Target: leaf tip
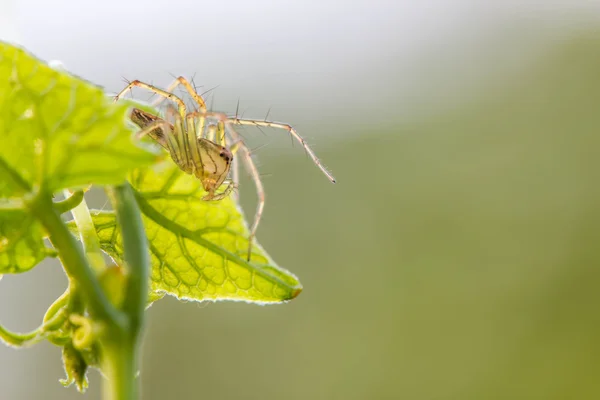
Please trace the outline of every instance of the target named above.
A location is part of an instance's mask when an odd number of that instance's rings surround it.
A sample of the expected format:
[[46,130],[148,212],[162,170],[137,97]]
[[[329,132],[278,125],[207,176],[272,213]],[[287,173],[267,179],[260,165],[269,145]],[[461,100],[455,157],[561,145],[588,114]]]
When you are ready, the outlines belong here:
[[290,296],[290,300],[296,298],[302,291],[303,289],[300,285],[300,287],[293,289]]

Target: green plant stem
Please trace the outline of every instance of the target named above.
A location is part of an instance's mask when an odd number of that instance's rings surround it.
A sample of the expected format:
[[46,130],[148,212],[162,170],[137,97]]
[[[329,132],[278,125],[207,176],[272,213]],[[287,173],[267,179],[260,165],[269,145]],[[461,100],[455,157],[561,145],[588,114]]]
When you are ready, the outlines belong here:
[[26,333],[20,333],[12,332],[0,325],[0,340],[9,346],[16,347],[24,347],[36,344],[48,337],[49,332],[59,329],[66,319],[66,314],[62,312],[58,312],[42,324],[39,328],[34,331]]
[[4,342],[7,345],[13,347],[22,347],[28,344],[33,342],[40,337],[40,331],[36,330],[28,333],[20,333],[12,332],[0,325],[0,341]]
[[94,319],[107,322],[108,324],[125,328],[127,322],[125,316],[118,311],[109,301],[103,291],[82,250],[53,206],[50,194],[41,190],[32,200],[29,204],[31,211],[40,221],[45,228],[54,247],[58,250],[63,266],[70,277],[76,280],[89,307],[89,311]]
[[104,344],[102,358],[102,369],[106,377],[104,381],[104,400],[131,400],[136,398],[136,390],[135,366],[137,358],[137,345],[135,340],[127,336],[117,336],[113,342]]
[[[105,265],[101,250],[99,238],[86,202],[83,196],[83,192],[78,192],[72,193],[68,190],[63,191],[67,199],[62,202],[66,202],[75,197],[73,203],[78,200],[79,200],[76,206],[72,208],[71,212],[77,226],[84,249],[90,264],[95,273],[99,274],[105,269]],[[81,193],[81,199],[79,199],[77,193]]]
[[130,400],[136,398],[137,386],[135,375],[137,371],[138,355],[140,344],[140,333],[143,326],[145,308],[147,301],[149,270],[149,253],[147,240],[139,208],[130,185],[126,182],[124,185],[113,187],[107,189],[117,215],[123,241],[124,259],[128,273],[123,308],[128,320],[127,330],[115,330],[109,331],[102,345],[102,368],[106,376],[104,393],[107,400]]
[[[102,369],[106,376],[104,396],[108,400],[134,400],[136,393],[136,371],[140,332],[142,326],[147,294],[149,259],[146,237],[138,207],[130,186],[127,184],[108,190],[112,197],[121,227],[126,262],[128,270],[128,283],[126,287],[126,300],[123,312],[114,307],[103,292],[96,275],[84,253],[54,207],[50,195],[42,191],[27,205],[46,228],[53,246],[58,250],[60,259],[72,282],[71,289],[72,298],[82,296],[93,319],[105,322],[105,330],[100,339]],[[82,229],[93,228],[93,224],[86,226],[86,218],[90,216],[88,211],[79,208],[87,207],[83,201],[74,210],[74,215],[79,218],[78,228]],[[82,239],[87,245],[87,251],[97,238],[95,230],[91,239],[82,231]],[[79,226],[80,221],[84,226]]]
[[113,202],[122,236],[124,252],[124,260],[128,270],[128,274],[123,305],[123,310],[128,315],[132,335],[137,335],[141,328],[143,323],[144,312],[147,304],[150,259],[147,239],[140,211],[132,189],[128,182],[126,184],[109,189],[109,194]]
[[68,304],[69,300],[70,291],[68,288],[48,309],[44,315],[43,322],[45,322],[49,320],[55,315],[64,307]]
[[64,200],[53,203],[55,208],[61,214],[65,212],[69,211],[78,206],[84,199],[84,193],[82,190],[76,191],[72,193],[66,189],[65,192],[66,197]]

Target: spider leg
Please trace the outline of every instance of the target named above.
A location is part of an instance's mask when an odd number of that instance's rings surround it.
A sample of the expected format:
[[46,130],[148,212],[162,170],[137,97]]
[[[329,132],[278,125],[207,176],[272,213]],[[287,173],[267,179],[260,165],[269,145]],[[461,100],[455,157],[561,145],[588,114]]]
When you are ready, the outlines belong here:
[[[239,187],[239,161],[237,157],[234,157],[231,168],[232,168],[232,180],[236,187]],[[240,196],[238,190],[233,193],[234,200],[239,203]]]
[[166,139],[166,135],[171,133],[173,129],[172,125],[164,120],[154,115],[134,107],[130,115],[130,120],[142,130],[150,125],[155,124],[156,126],[147,133],[143,133],[140,137],[138,132],[138,139],[147,134],[163,147],[168,150],[168,140]]
[[265,191],[260,176],[259,172],[251,156],[251,151],[241,139],[238,133],[230,125],[228,131],[236,142],[231,146],[235,152],[241,151],[242,160],[244,163],[255,185],[257,193],[258,201],[253,223],[250,229],[249,241],[247,257],[248,261],[250,261],[252,252],[253,241],[264,210],[265,200]]
[[209,124],[206,130],[206,139],[210,140],[211,142],[215,142],[215,138],[217,134],[217,126],[213,124]]
[[204,196],[202,199],[206,201],[217,201],[221,200],[225,198],[235,189],[237,189],[237,184],[232,181],[229,181],[228,185],[223,192],[222,192],[211,197],[208,195]]
[[[190,151],[190,157],[195,168],[203,168],[202,159],[199,152],[198,147],[198,136],[196,132],[197,125],[201,125],[205,124],[203,123],[196,125],[195,117],[189,114],[188,113],[187,120],[187,130],[185,135],[187,140],[188,147]],[[200,117],[200,119],[205,119],[204,117]]]
[[[194,100],[199,106],[200,110],[205,111],[206,109],[206,104],[202,96],[197,93],[194,87],[190,84],[188,80],[181,76],[179,76],[169,85],[166,91],[172,93],[180,85],[184,86],[187,91]],[[153,106],[158,106],[165,99],[159,99],[152,103]]]
[[[310,147],[291,125],[277,122],[247,119],[235,117],[233,118],[229,117],[222,113],[214,112],[196,112],[191,114],[203,115],[205,116],[214,118],[229,124],[236,125],[262,127],[266,127],[287,130],[303,147],[312,160],[323,173],[332,183],[336,183],[336,180],[332,174],[324,167],[319,159]],[[240,135],[236,133],[238,137]]]
[[165,114],[164,119],[169,123],[170,127],[165,137],[167,147],[174,162],[183,170],[187,173],[191,173],[193,172],[190,168],[190,160],[189,162],[190,155],[186,153],[186,138],[182,137],[186,134],[184,123],[180,117],[178,109],[173,104],[168,104],[165,108]]
[[336,183],[336,180],[332,174],[324,167],[319,159],[303,138],[302,138],[292,126],[288,124],[269,121],[265,121],[237,118],[229,119],[229,122],[236,125],[242,125],[260,127],[266,127],[286,130],[302,145],[309,156],[317,166],[332,183]]
[[[203,115],[195,113],[191,113],[192,117],[195,121],[197,118],[196,127],[196,134],[198,138],[201,138],[205,136],[205,132],[206,119]],[[209,130],[207,129],[206,129],[207,132]]]
[[222,146],[226,147],[225,132],[225,126],[223,121],[219,121],[217,125],[216,136],[217,143]]
[[[190,148],[189,137],[188,139],[189,132],[193,132],[193,129],[186,129],[184,122],[181,118],[177,117],[175,121],[173,133],[175,145],[173,145],[173,151],[171,154],[176,164],[187,173],[193,173],[195,166],[192,160],[193,155],[191,153]],[[192,142],[196,143],[195,136]]]
[[[202,137],[214,143],[217,143],[223,146],[226,146],[225,141],[225,127],[224,122],[227,122],[227,118],[225,114],[217,113],[208,113],[205,111],[195,111],[188,114],[188,118],[198,119],[197,127],[198,137]],[[217,126],[212,121],[206,124],[207,116],[212,117],[217,120]]]
[[[171,145],[168,139],[172,136],[172,126],[167,122],[163,120],[157,120],[150,123],[145,126],[135,134],[136,138],[140,139],[147,135],[150,135],[158,143],[172,154],[173,152],[170,146]],[[164,141],[157,140],[154,136],[158,130],[159,131],[168,138]]]
[[[243,141],[240,139],[239,139],[236,141],[230,146],[229,147],[230,152],[234,155],[238,152],[239,148],[243,145]],[[234,133],[237,134],[237,132]]]
[[[163,120],[157,120],[152,122],[147,125],[142,129],[136,133],[136,138],[140,139],[158,129],[162,129],[165,132],[170,132],[171,128],[170,124]],[[164,143],[157,142],[165,147]]]
[[175,95],[174,94],[138,80],[134,80],[127,85],[122,91],[115,96],[115,101],[117,101],[125,95],[127,91],[135,86],[147,89],[165,98],[177,103],[178,107],[179,114],[183,120],[187,114],[187,110],[183,100]]
[[178,138],[177,131],[181,131],[181,125],[177,110],[171,105],[167,110],[167,114],[171,114],[174,124],[167,121],[154,115],[139,109],[133,108],[130,118],[133,123],[137,125],[141,129],[135,134],[138,139],[148,135],[169,152],[174,162],[183,169],[182,165],[186,166],[187,164],[182,164],[182,158],[185,154],[182,155],[181,148]]
[[[231,168],[231,180],[234,185],[234,189],[237,189],[239,186],[239,160],[236,155],[243,141],[239,140],[235,141],[231,146],[227,146],[225,135],[223,138],[223,146],[227,147],[233,156]],[[239,192],[236,190],[232,195],[235,201],[239,201]],[[237,134],[237,132],[234,133]]]

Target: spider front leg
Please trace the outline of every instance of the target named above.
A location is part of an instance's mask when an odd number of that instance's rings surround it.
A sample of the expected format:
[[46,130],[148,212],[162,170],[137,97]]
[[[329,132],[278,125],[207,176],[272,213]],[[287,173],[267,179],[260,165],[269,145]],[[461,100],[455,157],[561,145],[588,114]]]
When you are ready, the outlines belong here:
[[240,136],[233,127],[228,124],[228,131],[236,142],[231,147],[233,152],[235,153],[241,150],[242,159],[255,185],[257,193],[258,201],[253,223],[250,229],[249,242],[247,256],[247,260],[250,261],[252,252],[253,241],[259,224],[263,214],[265,203],[265,192],[258,169],[251,156],[251,151],[243,141]]
[[182,119],[186,119],[187,111],[185,104],[182,99],[173,94],[168,91],[163,90],[152,85],[142,82],[138,80],[134,80],[127,85],[122,91],[115,96],[115,102],[124,96],[127,92],[129,90],[136,86],[149,90],[165,98],[177,103],[179,114]]
[[[167,135],[171,134],[171,130],[173,129],[172,125],[165,121],[160,119],[155,120],[146,125],[141,130],[136,133],[136,138],[140,139],[147,135],[153,136],[153,132],[160,130],[162,137],[166,133]],[[164,147],[167,148],[167,145],[160,141],[156,139],[155,140]]]
[[253,126],[258,127],[266,127],[280,129],[288,131],[303,147],[312,160],[322,172],[332,183],[336,183],[335,177],[324,167],[319,159],[314,152],[306,142],[291,125],[277,122],[246,119],[236,117],[232,118],[222,113],[216,112],[195,112],[190,114],[200,115],[217,119],[231,125]]
[[238,118],[237,116],[234,118],[229,119],[229,122],[236,125],[242,125],[260,127],[266,127],[286,130],[301,144],[314,163],[332,183],[336,183],[335,177],[324,167],[319,159],[303,138],[302,138],[292,126],[288,124],[269,121],[263,120],[265,121]]
[[[166,92],[173,93],[176,88],[181,85],[185,87],[186,90],[198,105],[201,111],[206,111],[206,104],[202,96],[197,93],[194,87],[190,84],[188,80],[181,76],[179,76],[170,84],[166,90]],[[165,99],[159,99],[151,104],[154,106],[158,106]]]
[[[231,168],[232,172],[232,180],[237,189],[238,186],[239,188],[239,159],[236,157],[234,157]],[[232,196],[237,203],[240,199],[239,195],[239,191],[235,190]]]

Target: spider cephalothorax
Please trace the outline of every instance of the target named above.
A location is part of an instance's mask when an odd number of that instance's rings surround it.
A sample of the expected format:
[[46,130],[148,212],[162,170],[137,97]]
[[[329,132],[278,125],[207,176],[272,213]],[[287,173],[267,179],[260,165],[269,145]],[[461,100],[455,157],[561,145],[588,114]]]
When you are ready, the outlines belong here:
[[[257,188],[258,203],[253,224],[250,230],[248,260],[250,260],[252,252],[252,242],[264,209],[265,198],[263,186],[258,171],[248,148],[234,128],[235,124],[284,129],[300,142],[310,157],[333,184],[336,180],[322,165],[319,160],[301,136],[288,124],[266,121],[230,117],[222,113],[207,111],[205,101],[185,78],[179,76],[166,91],[136,80],[131,82],[115,97],[115,101],[124,96],[126,92],[135,86],[145,88],[161,96],[160,102],[165,99],[173,101],[177,106],[176,110],[171,107],[167,116],[163,118],[137,108],[132,109],[131,120],[141,128],[138,137],[148,135],[168,151],[174,162],[186,173],[196,175],[207,193],[202,200],[221,200],[230,194],[237,186],[237,173],[232,173],[232,165],[237,172],[237,164],[233,158],[239,149],[244,164],[248,170]],[[198,111],[188,113],[185,103],[172,92],[179,85],[183,85],[198,107]],[[225,183],[228,184],[222,192],[216,192]]]

